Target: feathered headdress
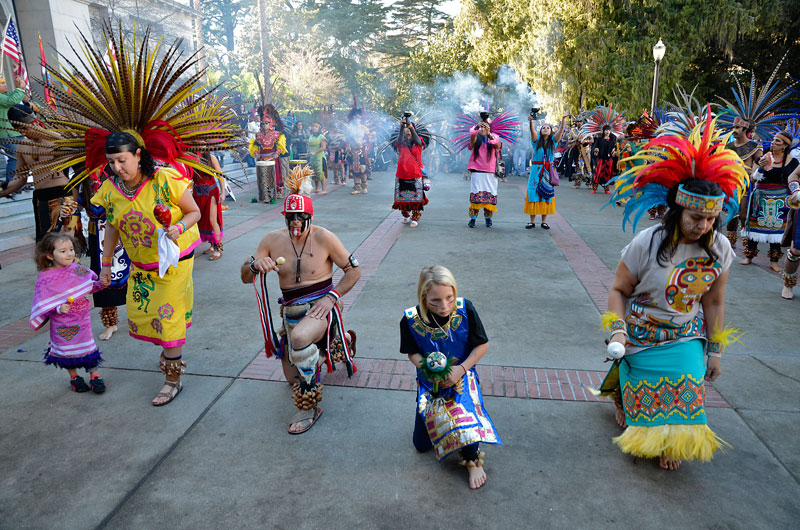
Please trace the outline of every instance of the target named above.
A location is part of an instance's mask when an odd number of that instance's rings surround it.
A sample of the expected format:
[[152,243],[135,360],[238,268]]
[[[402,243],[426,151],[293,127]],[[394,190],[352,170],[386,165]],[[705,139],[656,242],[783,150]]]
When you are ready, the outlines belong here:
[[652,117],[645,109],[640,118],[627,128],[627,132],[630,139],[636,141],[650,139],[656,137],[656,133],[664,119],[664,115],[663,111],[657,110]]
[[[490,132],[509,144],[516,144],[520,133],[521,124],[516,113],[512,109],[507,109],[496,116],[489,124],[490,128]],[[460,114],[456,119],[452,129],[454,136],[452,142],[457,151],[460,151],[468,148],[471,135],[479,121],[476,117],[466,114]]]
[[[622,162],[634,162],[633,167],[614,179],[615,190],[608,204],[627,199],[624,210],[623,231],[630,221],[635,232],[640,217],[649,209],[660,204],[665,204],[668,191],[686,179],[697,178],[713,182],[719,185],[725,198],[705,197],[715,204],[700,203],[697,197],[686,196],[682,205],[705,211],[715,210],[723,206],[717,200],[722,200],[729,216],[734,216],[738,208],[739,198],[746,189],[749,181],[746,170],[739,156],[734,151],[723,148],[728,138],[720,138],[715,128],[715,123],[708,105],[706,120],[699,123],[692,131],[688,139],[675,136],[661,136],[649,141],[642,150]],[[636,165],[640,161],[645,163]]]
[[309,167],[303,166],[296,166],[290,172],[284,182],[285,187],[289,193],[284,200],[284,210],[280,213],[304,213],[313,214],[313,204],[310,196],[313,190],[311,179],[313,172]]
[[718,120],[722,129],[726,131],[732,131],[734,126],[743,126],[749,132],[755,133],[764,141],[770,133],[770,125],[798,116],[792,112],[780,112],[779,107],[792,92],[792,87],[798,82],[794,81],[779,90],[780,80],[775,79],[782,64],[786,57],[787,52],[781,59],[771,74],[766,84],[763,85],[757,95],[757,81],[753,72],[748,90],[744,90],[737,76],[733,74],[736,86],[731,88],[735,99],[731,102],[722,97],[718,98],[725,104],[719,106],[724,109]]
[[45,65],[52,79],[58,82],[50,87],[60,113],[50,119],[51,130],[57,135],[49,152],[51,156],[29,166],[33,172],[56,172],[82,163],[86,167],[71,180],[70,187],[74,186],[87,176],[100,170],[106,165],[105,140],[113,132],[128,132],[159,162],[173,166],[185,176],[189,176],[189,167],[214,175],[219,173],[189,153],[231,149],[237,134],[233,110],[223,101],[212,97],[213,89],[201,82],[205,70],[190,74],[199,59],[196,53],[183,60],[180,49],[181,41],[177,40],[161,55],[161,41],[151,49],[149,28],[138,40],[135,31],[130,42],[122,37],[122,26],[115,32],[107,21],[103,31],[107,53],[94,47],[81,32],[80,54],[76,52],[80,69],[63,55],[61,68]]
[[772,127],[771,136],[773,136],[779,132],[784,131],[793,137],[791,156],[794,158],[800,158],[800,119],[793,118],[789,121],[787,121],[786,127],[782,129],[779,127]]
[[672,92],[676,102],[667,104],[668,111],[665,114],[665,118],[656,131],[656,136],[673,136],[687,139],[692,132],[699,123],[704,122],[704,107],[695,96],[696,86],[689,93],[679,85],[678,84]]
[[[418,135],[423,141],[423,149],[426,149],[433,142],[445,149],[448,153],[452,153],[449,140],[443,135],[435,132],[437,128],[441,130],[441,124],[445,122],[445,118],[434,112],[430,112],[422,115],[418,118],[413,120],[413,124]],[[386,143],[381,146],[376,153],[376,157],[380,155],[386,148],[391,147],[397,151],[397,143],[399,139],[400,123],[400,119],[396,118],[391,118],[394,122],[394,126],[389,135]]]
[[592,111],[587,111],[580,116],[586,121],[581,129],[581,135],[592,135],[602,133],[603,128],[607,125],[611,127],[611,132],[619,139],[624,138],[624,130],[626,122],[624,115],[613,109],[613,104],[607,107],[603,106],[598,106]]

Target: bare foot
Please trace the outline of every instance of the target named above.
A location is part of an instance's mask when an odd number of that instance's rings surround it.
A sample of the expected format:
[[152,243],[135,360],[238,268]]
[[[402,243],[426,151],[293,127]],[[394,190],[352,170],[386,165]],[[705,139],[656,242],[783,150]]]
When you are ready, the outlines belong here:
[[779,266],[777,262],[770,262],[770,269],[775,272],[782,272],[783,269]]
[[781,298],[789,300],[793,299],[793,288],[784,286],[781,293]]
[[749,258],[745,258],[744,260],[740,261],[740,264],[743,265],[748,265],[752,263],[752,260]]
[[469,475],[468,480],[470,489],[477,489],[481,487],[486,481],[486,474],[482,466],[478,467],[466,467]]
[[315,423],[322,413],[322,408],[316,408],[313,410],[299,411],[293,416],[288,430],[289,434],[296,435],[301,434],[309,430]]
[[627,427],[626,418],[624,411],[620,409],[616,409],[615,412],[615,417],[616,421],[620,427],[624,429],[625,428]]
[[682,462],[680,459],[672,459],[662,454],[660,458],[659,464],[662,469],[669,470],[677,470]]
[[108,327],[99,335],[100,340],[106,341],[110,339],[113,334],[117,331],[118,331],[118,327],[115,325]]

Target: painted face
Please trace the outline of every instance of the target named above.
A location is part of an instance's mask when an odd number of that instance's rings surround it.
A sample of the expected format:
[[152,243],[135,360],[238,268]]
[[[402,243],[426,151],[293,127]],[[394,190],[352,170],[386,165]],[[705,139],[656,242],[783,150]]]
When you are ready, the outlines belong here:
[[55,242],[53,253],[47,256],[54,262],[56,267],[66,267],[72,264],[75,258],[75,251],[72,242],[68,239],[61,239]]
[[745,137],[746,132],[744,127],[742,126],[734,126],[733,129],[733,136],[738,139]]
[[704,235],[713,229],[714,223],[719,214],[708,213],[704,213],[688,209],[684,209],[681,216],[680,223],[680,230],[683,237],[681,242],[688,243],[693,243],[698,240]]
[[788,143],[786,142],[785,138],[780,135],[776,135],[773,139],[771,143],[771,149],[778,152],[783,150],[787,147]]
[[689,258],[675,267],[670,274],[665,294],[665,298],[671,307],[682,313],[690,313],[694,306],[710,288],[721,272],[721,265],[708,258]]
[[139,165],[141,158],[141,149],[137,149],[136,153],[126,152],[111,154],[105,154],[112,172],[125,182],[135,182],[139,176]]
[[310,214],[302,212],[285,213],[285,221],[292,237],[300,237],[308,229],[312,217]]
[[427,308],[432,312],[439,316],[446,317],[452,313],[456,300],[454,290],[452,286],[432,284],[428,289],[426,299]]

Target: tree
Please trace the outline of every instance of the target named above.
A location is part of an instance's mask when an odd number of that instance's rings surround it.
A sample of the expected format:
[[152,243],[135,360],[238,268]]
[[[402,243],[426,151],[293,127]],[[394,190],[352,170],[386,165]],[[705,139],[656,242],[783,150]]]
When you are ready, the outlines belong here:
[[400,32],[405,43],[411,47],[415,47],[420,44],[427,44],[431,42],[437,32],[443,29],[450,17],[438,7],[440,2],[433,0],[400,0],[391,4],[391,25],[392,29]]
[[344,84],[335,69],[326,64],[320,53],[316,51],[289,50],[284,57],[284,66],[280,70],[279,75],[283,82],[283,86],[288,97],[285,105],[294,108],[317,108],[338,100],[344,88]]
[[[699,81],[698,97],[709,99],[716,93],[728,92],[731,72],[751,68],[768,73],[786,49],[791,49],[787,65],[800,63],[799,23],[779,14],[791,12],[796,0],[720,0],[716,2],[677,0],[508,0],[503,3],[474,0],[462,4],[462,10],[450,31],[452,40],[468,42],[467,68],[475,71],[485,83],[493,81],[500,65],[509,64],[542,95],[547,107],[555,113],[610,102],[625,106],[633,116],[649,105],[653,71],[651,47],[661,36],[668,48],[661,70],[661,87],[670,87],[678,83],[692,88]],[[432,61],[439,52],[441,40],[424,52]],[[672,93],[662,89],[662,94]]]
[[235,38],[237,29],[247,14],[255,10],[256,5],[255,0],[202,0],[203,24],[204,36],[207,44],[215,47],[221,52],[219,56],[223,59],[221,65],[230,76],[237,67],[236,61],[233,56],[237,47]]

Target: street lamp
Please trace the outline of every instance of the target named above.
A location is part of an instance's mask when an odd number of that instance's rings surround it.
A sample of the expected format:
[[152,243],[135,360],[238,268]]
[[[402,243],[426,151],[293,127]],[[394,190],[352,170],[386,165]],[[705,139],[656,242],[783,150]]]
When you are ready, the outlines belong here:
[[658,95],[658,84],[660,69],[660,63],[663,59],[665,54],[666,47],[660,38],[658,42],[653,48],[653,55],[655,63],[654,79],[653,84],[651,107],[651,117],[655,111]]

